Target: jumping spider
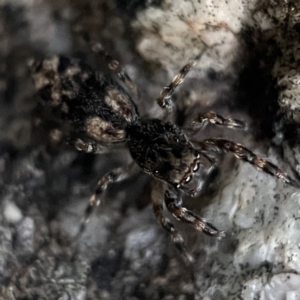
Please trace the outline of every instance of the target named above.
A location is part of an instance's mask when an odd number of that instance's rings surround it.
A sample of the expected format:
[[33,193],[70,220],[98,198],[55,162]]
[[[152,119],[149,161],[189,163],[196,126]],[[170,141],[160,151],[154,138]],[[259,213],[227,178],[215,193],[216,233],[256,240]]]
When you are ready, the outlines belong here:
[[[260,157],[241,145],[224,139],[207,139],[203,141],[191,140],[191,131],[184,131],[174,124],[160,119],[141,119],[134,101],[138,99],[138,93],[136,87],[120,64],[104,51],[100,44],[92,43],[91,48],[94,53],[103,56],[107,62],[109,67],[127,87],[131,95],[115,81],[111,78],[93,70],[79,61],[62,57],[55,57],[33,63],[33,79],[35,86],[44,102],[51,107],[60,120],[68,124],[68,142],[73,144],[79,150],[91,153],[103,153],[108,151],[109,147],[119,143],[127,144],[133,160],[144,172],[152,176],[153,180],[152,191],[152,202],[154,213],[159,223],[166,229],[185,260],[189,262],[193,259],[186,251],[183,239],[169,219],[164,216],[163,209],[163,203],[174,217],[191,225],[196,229],[214,237],[223,237],[224,233],[191,211],[182,206],[181,197],[183,192],[194,197],[200,190],[204,179],[215,164],[212,154],[216,152],[232,152],[234,156],[247,162],[269,174],[278,178],[293,186],[299,187],[298,183],[272,163]],[[127,175],[130,167],[126,166],[111,171],[100,179],[94,193],[89,200],[79,231],[83,231],[92,212],[100,203],[101,198],[109,183],[119,181]],[[167,111],[172,107],[171,97],[176,87],[182,83],[185,77],[196,62],[192,60],[183,67],[168,86],[164,87],[157,100],[159,106]],[[243,122],[231,118],[227,119],[213,112],[199,113],[190,126],[194,130],[209,123],[230,128],[243,128]]]

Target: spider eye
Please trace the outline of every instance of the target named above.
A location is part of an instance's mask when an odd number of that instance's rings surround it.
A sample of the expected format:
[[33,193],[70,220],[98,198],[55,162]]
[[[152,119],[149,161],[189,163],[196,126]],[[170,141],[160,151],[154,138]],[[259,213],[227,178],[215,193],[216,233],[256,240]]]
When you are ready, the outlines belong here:
[[189,176],[185,179],[185,183],[189,183],[191,181],[192,177],[193,176]]
[[193,171],[193,172],[197,172],[199,168],[199,163],[198,163],[194,166]]

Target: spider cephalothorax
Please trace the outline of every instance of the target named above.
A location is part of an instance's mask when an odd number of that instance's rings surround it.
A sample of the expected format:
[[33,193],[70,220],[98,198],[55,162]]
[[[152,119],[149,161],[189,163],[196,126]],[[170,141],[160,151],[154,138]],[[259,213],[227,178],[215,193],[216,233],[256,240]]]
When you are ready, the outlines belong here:
[[[212,236],[220,237],[225,234],[194,213],[183,207],[180,197],[182,192],[193,196],[199,192],[205,179],[216,163],[212,155],[217,152],[231,152],[237,157],[278,178],[293,186],[299,187],[298,183],[271,163],[260,157],[241,145],[224,139],[209,139],[202,141],[191,141],[189,130],[184,131],[176,125],[160,119],[151,119],[145,120],[140,118],[134,99],[139,97],[135,86],[119,63],[106,53],[99,44],[92,44],[92,51],[107,58],[109,68],[127,85],[129,93],[111,78],[93,70],[79,61],[62,57],[56,57],[33,63],[33,81],[41,97],[47,105],[51,107],[59,119],[67,124],[68,130],[66,139],[78,149],[86,152],[99,153],[106,152],[110,146],[117,144],[123,144],[128,147],[134,162],[145,172],[153,177],[152,203],[154,212],[157,219],[168,232],[186,260],[191,262],[191,258],[186,251],[183,240],[170,221],[163,215],[163,204],[178,219],[191,224],[194,228]],[[89,217],[94,208],[99,204],[104,191],[109,183],[120,180],[129,172],[129,165],[111,171],[99,180],[95,192],[90,199],[79,232],[82,232]],[[243,122],[229,118],[227,119],[213,112],[199,113],[190,126],[194,132],[198,127],[203,128],[205,124],[210,123],[231,128],[243,129]],[[164,88],[157,100],[160,106],[170,111],[172,103],[170,98],[177,86],[183,82],[184,78],[196,61],[189,61],[174,78],[170,85]]]
[[201,184],[203,183],[203,179],[212,166],[211,162],[203,155],[196,151],[191,143],[183,132],[176,125],[157,119],[152,119],[139,122],[129,127],[128,131],[129,137],[128,146],[133,159],[141,168],[145,172],[159,179],[168,183],[176,189],[181,189],[187,193],[193,195],[197,194],[201,188]]

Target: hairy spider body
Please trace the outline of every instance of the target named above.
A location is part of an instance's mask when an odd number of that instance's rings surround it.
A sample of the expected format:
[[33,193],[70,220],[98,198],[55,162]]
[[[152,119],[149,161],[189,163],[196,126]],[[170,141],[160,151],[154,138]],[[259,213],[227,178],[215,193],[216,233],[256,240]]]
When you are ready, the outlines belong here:
[[151,119],[144,121],[138,122],[130,126],[128,131],[129,135],[128,146],[133,159],[140,166],[142,170],[150,175],[168,183],[176,189],[182,189],[186,194],[195,195],[200,190],[204,179],[212,166],[211,162],[203,155],[200,155],[200,152],[195,150],[192,144],[180,128],[173,124],[156,119]]
[[[107,61],[109,67],[123,82],[127,87],[130,93],[125,90],[121,85],[111,78],[93,70],[88,66],[76,60],[63,57],[56,57],[33,63],[33,79],[35,86],[44,102],[51,107],[60,120],[68,124],[68,130],[65,134],[68,142],[73,144],[79,150],[95,153],[104,153],[113,145],[123,143],[127,146],[135,163],[146,173],[153,177],[152,202],[154,212],[157,219],[160,223],[169,233],[172,239],[186,261],[191,262],[192,258],[187,252],[182,238],[173,225],[163,214],[163,204],[178,219],[192,225],[195,229],[216,237],[221,237],[225,234],[191,211],[183,207],[181,199],[182,192],[194,196],[200,191],[207,175],[214,167],[216,161],[213,153],[224,152],[231,152],[238,158],[248,162],[267,173],[282,180],[291,185],[299,187],[299,183],[271,163],[263,159],[246,148],[231,141],[220,139],[208,139],[201,142],[192,140],[187,136],[195,132],[184,131],[174,124],[158,119],[141,120],[134,100],[138,98],[136,87],[119,63],[104,51],[100,44],[91,44],[93,52],[102,55]],[[128,173],[130,167],[126,166],[112,170],[100,179],[94,193],[90,198],[79,231],[80,236],[93,210],[99,203],[108,184],[123,179]],[[240,121],[230,118],[226,119],[212,111],[198,114],[191,125],[192,130],[202,128],[208,123],[232,128],[243,129],[244,124]],[[156,102],[164,109],[170,110],[172,103],[170,98],[178,85],[182,83],[186,75],[196,62],[191,61],[183,67],[168,86],[164,88]]]
[[194,195],[200,190],[207,171],[201,163],[200,153],[194,149],[193,145],[179,127],[174,124],[157,119],[141,120],[136,106],[131,97],[118,83],[111,78],[100,73],[93,72],[89,67],[75,60],[71,60],[65,57],[54,57],[38,63],[35,67],[33,78],[40,95],[46,104],[53,108],[57,115],[70,123],[71,135],[81,137],[81,140],[91,140],[104,146],[110,143],[127,143],[133,159],[141,168],[146,173],[170,184],[175,188],[184,190],[188,194]]

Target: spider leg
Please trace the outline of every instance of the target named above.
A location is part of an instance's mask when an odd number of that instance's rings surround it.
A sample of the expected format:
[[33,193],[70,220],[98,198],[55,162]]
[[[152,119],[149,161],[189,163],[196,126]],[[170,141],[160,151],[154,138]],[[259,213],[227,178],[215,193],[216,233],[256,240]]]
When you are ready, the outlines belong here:
[[168,86],[164,87],[159,96],[157,99],[157,102],[160,107],[165,108],[169,111],[171,111],[172,105],[171,97],[175,90],[177,86],[181,84],[184,80],[185,76],[187,75],[190,70],[196,63],[194,60],[190,60],[188,64],[185,65],[173,79],[171,83]]
[[161,225],[170,235],[172,240],[175,244],[175,245],[180,252],[185,262],[189,264],[193,262],[193,259],[191,255],[187,253],[183,238],[182,237],[178,232],[174,226],[169,219],[164,216],[163,211],[163,203],[164,201],[162,193],[163,187],[162,183],[156,180],[154,180],[152,184],[152,189],[151,196],[153,209],[155,216],[157,220]]
[[220,115],[219,115],[212,111],[207,112],[198,114],[196,118],[192,121],[190,128],[193,129],[203,129],[208,123],[223,126],[229,128],[245,129],[245,124],[241,121],[236,119],[228,118],[229,119],[224,118]]
[[74,146],[78,151],[82,151],[88,153],[101,154],[106,153],[110,150],[108,148],[100,144],[92,142],[89,141],[89,142],[83,140],[79,138],[73,139],[74,138],[69,138],[67,142],[69,144]]
[[178,196],[170,191],[171,190],[167,190],[165,193],[165,202],[167,209],[171,212],[173,216],[179,220],[183,221],[193,226],[196,230],[201,231],[208,235],[216,237],[224,237],[225,235],[224,231],[220,231],[217,229],[211,224],[207,222],[202,218],[197,215],[191,211],[187,209],[181,205],[181,201],[178,200]]
[[100,43],[92,42],[91,41],[90,46],[92,51],[96,54],[103,56],[106,61],[109,68],[111,70],[123,81],[135,98],[137,101],[138,97],[138,91],[136,86],[124,69],[117,60],[116,60],[110,55],[106,52]]
[[86,208],[77,234],[77,239],[81,236],[85,229],[91,215],[95,209],[95,208],[99,206],[104,192],[107,188],[109,184],[115,182],[120,181],[126,178],[128,175],[129,170],[131,169],[134,164],[130,163],[131,164],[121,167],[117,168],[109,172],[102,177],[98,182],[95,191],[90,198],[88,204]]
[[257,155],[250,150],[246,148],[241,145],[228,140],[220,139],[207,139],[200,143],[198,143],[203,151],[207,152],[211,151],[216,152],[229,152],[233,153],[236,158],[241,159],[247,162],[269,174],[282,180],[288,184],[299,188],[300,184],[299,183],[277,167],[277,166],[270,162]]

